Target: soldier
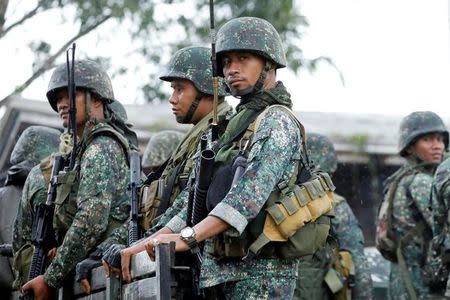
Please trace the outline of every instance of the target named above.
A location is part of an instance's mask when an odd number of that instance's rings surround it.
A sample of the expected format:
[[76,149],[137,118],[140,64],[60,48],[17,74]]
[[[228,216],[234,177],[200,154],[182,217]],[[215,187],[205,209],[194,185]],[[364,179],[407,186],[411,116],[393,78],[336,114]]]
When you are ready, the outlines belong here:
[[[447,129],[439,116],[432,112],[426,111],[412,112],[403,119],[400,125],[399,154],[407,160],[403,166],[386,180],[385,185],[387,189],[385,201],[391,207],[386,210],[391,212],[391,216],[386,217],[391,220],[387,225],[387,236],[392,240],[391,244],[395,245],[394,249],[388,249],[378,244],[377,246],[384,256],[391,259],[391,268],[388,294],[390,299],[424,299],[430,294],[421,274],[426,254],[424,244],[431,239],[432,214],[429,208],[431,204],[430,196],[433,176],[436,167],[442,160],[444,150],[448,147],[449,137]],[[380,235],[382,228],[377,227],[377,241]]]
[[[45,158],[51,154],[58,151],[59,139],[60,131],[55,129],[42,126],[31,126],[24,130],[14,147],[10,159],[11,166],[8,170],[5,186],[0,189],[0,217],[1,223],[0,240],[0,244],[8,243],[12,242],[13,225],[15,216],[20,202],[21,196],[25,181],[31,169]],[[0,289],[11,289],[13,278],[12,261],[8,261],[7,257],[0,257],[0,268],[2,271],[0,277]]]
[[450,285],[450,269],[449,265],[450,241],[450,221],[448,217],[450,209],[450,156],[440,164],[437,169],[433,180],[432,191],[433,232],[433,239],[430,243],[430,251],[428,254],[425,275],[430,287],[430,290],[435,298],[438,299],[438,295],[441,297],[449,297]]
[[[212,69],[210,60],[211,50],[205,47],[188,47],[179,50],[174,54],[160,79],[171,83],[173,91],[169,101],[178,123],[194,125],[177,147],[168,162],[161,176],[163,192],[161,205],[156,206],[159,210],[155,212],[151,209],[146,211],[145,215],[156,215],[165,212],[159,219],[154,221],[155,225],[145,235],[150,235],[161,228],[186,205],[182,201],[174,202],[177,196],[185,187],[193,165],[192,159],[197,150],[201,138],[207,131],[212,119],[213,100]],[[224,81],[219,82],[219,101],[218,110],[219,124],[224,128],[224,123],[232,113],[232,108],[224,99],[226,94]],[[119,251],[126,247],[122,245],[116,245],[104,256],[106,272],[109,272],[107,263],[120,270],[121,261]],[[122,251],[122,268],[128,269],[131,255],[145,250],[143,241]],[[125,272],[125,278],[129,280],[129,273]],[[170,208],[166,210],[158,208],[162,206]],[[150,221],[154,218],[149,216]]]
[[174,151],[180,143],[184,136],[184,134],[180,132],[172,130],[164,130],[154,134],[149,141],[143,154],[142,161],[142,168],[146,174],[151,171],[155,171],[167,161],[174,152]]
[[[129,215],[129,198],[127,194],[129,172],[128,161],[128,151],[137,144],[136,136],[126,123],[114,110],[115,101],[109,76],[94,62],[87,60],[75,61],[76,108],[76,126],[79,142],[76,146],[76,161],[75,168],[58,174],[57,196],[53,224],[60,242],[54,257],[43,275],[38,276],[21,287],[23,292],[33,291],[36,299],[48,299],[54,289],[60,287],[63,281],[76,264],[93,251],[102,250],[95,248],[115,229],[121,227]],[[56,67],[53,73],[48,87],[47,98],[52,108],[59,113],[65,128],[69,122],[69,105],[67,71],[66,63]]]
[[[351,299],[372,299],[372,281],[368,262],[364,254],[364,237],[359,223],[345,198],[335,193],[335,204],[334,208],[335,216],[331,221],[331,225],[332,236],[336,239],[339,249],[351,252],[352,263],[355,268],[355,273],[349,276],[354,276],[354,285],[351,289]],[[334,299],[329,289],[326,284],[325,277],[334,262],[329,259],[325,249],[315,255],[315,259],[308,261],[301,261],[299,267],[299,277],[297,283],[294,299]],[[319,134],[309,133],[307,137],[307,144],[308,152],[316,168],[332,175],[337,169],[337,156],[333,145],[327,137]],[[350,282],[353,278],[347,278]],[[350,288],[346,285],[346,289]]]
[[[273,235],[266,236],[266,229],[270,230],[273,219],[265,211],[280,209],[275,200],[290,195],[291,184],[307,167],[303,156],[301,126],[288,109],[293,105],[289,94],[281,82],[276,80],[276,70],[287,66],[281,40],[275,28],[267,20],[251,17],[231,19],[218,30],[216,44],[219,75],[224,77],[232,94],[240,99],[236,114],[229,121],[224,135],[219,139],[215,161],[218,166],[215,170],[207,198],[208,216],[193,227],[186,227],[188,215],[186,208],[166,224],[165,231],[174,232],[170,234],[159,233],[150,238],[145,247],[150,257],[154,260],[154,244],[176,241],[176,251],[196,250],[198,243],[205,242],[200,274],[200,288],[207,288],[206,292],[221,296],[227,299],[290,299],[293,295],[296,283],[298,263],[297,248],[293,252],[285,251],[291,244],[282,238],[280,243],[273,243]],[[233,173],[227,170],[238,157],[244,157],[246,165],[239,180],[232,185]],[[329,219],[324,217],[323,222],[327,222],[324,239],[328,236]],[[231,188],[222,195],[223,184]],[[283,213],[273,212],[280,218],[288,217]],[[308,229],[322,227],[318,222]],[[179,198],[187,197],[187,193],[180,193]],[[304,245],[317,242],[310,239]],[[292,203],[294,212],[297,207]],[[311,237],[317,238],[314,232]]]

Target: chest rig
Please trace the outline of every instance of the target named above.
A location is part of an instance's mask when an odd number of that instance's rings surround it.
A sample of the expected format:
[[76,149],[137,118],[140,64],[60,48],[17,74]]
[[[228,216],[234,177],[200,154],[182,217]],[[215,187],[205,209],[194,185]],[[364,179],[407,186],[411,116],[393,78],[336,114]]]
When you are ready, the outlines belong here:
[[[128,141],[119,133],[106,123],[102,123],[101,125],[93,129],[81,142],[74,170],[64,170],[60,172],[57,178],[57,194],[55,202],[55,210],[53,220],[53,227],[54,227],[58,237],[62,238],[70,227],[77,212],[77,203],[76,199],[78,194],[80,178],[80,167],[81,159],[88,146],[97,136],[109,136],[118,142],[122,148],[128,164],[130,147]],[[118,215],[115,215],[116,210],[111,209],[111,214],[108,223],[107,229],[104,233],[105,237],[114,229],[120,226],[128,216],[129,210],[124,214],[117,211]]]
[[330,217],[332,216],[333,192],[335,188],[329,175],[323,172],[312,172],[306,177],[301,176],[303,167],[309,170],[309,163],[306,157],[305,133],[302,125],[287,107],[280,105],[273,105],[266,108],[247,128],[240,139],[236,139],[227,151],[226,157],[218,168],[208,192],[207,205],[209,211],[223,199],[236,180],[238,169],[245,170],[247,158],[251,148],[254,135],[261,121],[270,109],[278,109],[286,111],[299,128],[302,138],[302,148],[299,161],[295,167],[294,176],[278,183],[256,218],[250,222],[242,235],[232,230],[228,230],[214,239],[212,249],[208,249],[211,255],[218,259],[231,258],[273,257],[288,258],[293,258],[311,255],[324,246],[330,229]]

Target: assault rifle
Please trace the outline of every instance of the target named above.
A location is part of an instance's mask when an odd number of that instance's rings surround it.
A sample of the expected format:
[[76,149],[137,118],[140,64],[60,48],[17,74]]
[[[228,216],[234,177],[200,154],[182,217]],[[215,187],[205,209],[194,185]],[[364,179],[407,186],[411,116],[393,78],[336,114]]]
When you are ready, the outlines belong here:
[[128,246],[135,242],[140,238],[139,217],[139,189],[141,185],[141,181],[140,174],[141,176],[140,160],[139,153],[134,150],[130,152],[130,183],[129,187],[131,195],[131,203],[130,220],[128,230]]
[[[71,135],[73,147],[68,166],[66,166],[66,161],[60,154],[55,155],[52,170],[50,181],[48,188],[46,202],[39,205],[37,209],[36,214],[33,220],[33,225],[31,241],[34,246],[34,249],[28,277],[29,281],[44,273],[45,264],[45,260],[48,251],[57,245],[57,239],[53,227],[53,219],[55,204],[57,189],[57,178],[60,172],[68,169],[72,170],[75,166],[77,137],[76,128],[76,101],[75,96],[76,88],[74,76],[75,70],[75,51],[76,45],[74,42],[71,47],[66,52],[66,58],[69,102],[69,126],[68,130]],[[24,299],[33,299],[34,295],[30,292],[24,296]],[[69,57],[70,50],[72,55],[71,61]]]
[[[42,203],[38,206],[35,218],[33,221],[33,229],[31,238],[34,249],[28,279],[30,280],[44,273],[45,259],[49,250],[57,245],[53,225],[53,218],[56,194],[57,182],[57,176],[64,166],[64,160],[61,155],[56,155],[54,160],[51,177],[51,180],[48,188],[46,202]],[[29,294],[25,295],[25,299],[33,299],[33,295]]]
[[[200,161],[194,187],[194,191],[190,194],[188,205],[187,226],[194,226],[203,220],[207,215],[206,200],[209,187],[211,183],[215,158],[215,152],[212,148],[208,148],[208,140],[207,135],[203,135],[201,141],[201,152]],[[210,27],[211,49],[212,78],[213,88],[213,120],[210,128],[211,142],[211,147],[218,138],[218,115],[217,111],[219,90],[219,81],[217,67],[215,45],[216,35],[214,21],[214,0],[209,0],[210,16]],[[191,250],[191,269],[193,296],[197,298],[204,298],[204,294],[199,287],[199,278],[202,261],[201,246],[197,246]]]

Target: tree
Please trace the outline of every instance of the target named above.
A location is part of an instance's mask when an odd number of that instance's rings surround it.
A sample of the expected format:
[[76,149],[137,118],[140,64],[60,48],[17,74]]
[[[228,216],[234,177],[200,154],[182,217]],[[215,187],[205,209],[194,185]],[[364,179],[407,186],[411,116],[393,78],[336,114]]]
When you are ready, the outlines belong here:
[[[132,20],[134,26],[130,27],[129,31],[131,39],[140,43],[132,50],[141,53],[152,67],[146,67],[148,81],[141,84],[142,97],[149,101],[161,100],[168,98],[161,90],[161,83],[157,76],[161,70],[161,64],[168,60],[168,53],[172,53],[178,48],[192,44],[209,45],[209,12],[208,1],[192,0],[189,4],[196,13],[194,18],[187,18],[184,12],[169,14],[162,22],[159,16],[155,16],[155,11],[165,6],[185,5],[187,1],[165,0],[99,0],[95,1],[71,0],[38,0],[35,6],[22,16],[13,21],[8,20],[7,8],[10,4],[10,0],[0,0],[0,39],[13,32],[15,28],[22,25],[26,22],[33,22],[33,18],[37,15],[52,9],[63,10],[71,9],[75,11],[75,20],[67,20],[79,27],[73,36],[68,37],[57,48],[45,41],[37,40],[30,41],[29,45],[35,54],[35,58],[32,68],[33,74],[14,89],[11,94],[0,101],[0,105],[12,94],[19,93],[26,89],[35,79],[54,66],[56,59],[69,47],[71,43],[88,34],[93,33],[107,21],[114,20],[119,24],[126,20]],[[304,29],[308,24],[295,5],[294,0],[215,0],[216,28],[231,18],[243,16],[255,16],[267,19],[277,28],[286,44],[287,57],[291,68],[296,71],[302,68],[314,69],[318,61],[327,59],[322,57],[311,60],[305,59],[299,45]],[[166,36],[175,28],[181,33],[178,38],[167,41]],[[125,67],[120,67],[118,73],[126,75],[129,70]],[[136,66],[142,72],[143,66]],[[99,58],[104,62],[109,59]]]

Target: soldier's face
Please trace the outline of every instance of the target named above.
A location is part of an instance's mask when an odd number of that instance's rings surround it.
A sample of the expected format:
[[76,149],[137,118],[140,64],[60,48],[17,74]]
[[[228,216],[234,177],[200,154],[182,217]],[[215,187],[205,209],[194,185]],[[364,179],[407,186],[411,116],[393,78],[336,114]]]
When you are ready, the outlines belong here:
[[252,86],[255,85],[266,62],[259,56],[251,53],[245,52],[229,52],[224,54],[222,60],[223,70],[224,76],[230,88],[238,90],[243,90]]
[[415,154],[422,160],[426,162],[436,163],[440,163],[442,160],[445,145],[444,144],[443,138],[442,134],[438,133],[430,133],[419,138],[411,147],[411,152]]
[[[69,122],[69,108],[70,106],[68,93],[67,89],[60,89],[56,95],[57,107],[58,113],[63,122],[63,126],[67,129]],[[85,92],[77,89],[76,94],[76,110],[77,108],[76,120],[77,126],[84,125],[86,120],[85,107]]]
[[181,122],[189,110],[193,101],[194,101],[197,94],[197,91],[194,85],[188,80],[184,80],[178,79],[180,80],[175,80],[171,82],[172,93],[169,99],[169,102],[172,106],[172,111],[176,118],[178,122]]

